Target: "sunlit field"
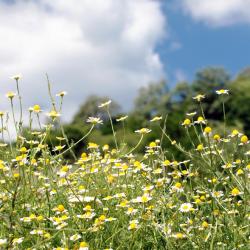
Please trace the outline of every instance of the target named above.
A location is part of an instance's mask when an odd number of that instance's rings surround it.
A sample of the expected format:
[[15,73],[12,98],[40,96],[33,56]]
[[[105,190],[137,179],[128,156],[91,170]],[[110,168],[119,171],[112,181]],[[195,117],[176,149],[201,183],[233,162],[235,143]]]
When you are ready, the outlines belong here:
[[[180,143],[181,139],[168,133],[168,117],[159,115],[145,122],[147,126],[138,128],[134,133],[134,146],[126,145],[126,126],[127,116],[119,117],[116,122],[121,123],[124,129],[124,135],[118,135],[109,111],[111,101],[100,103],[99,108],[107,112],[113,136],[113,147],[107,144],[99,145],[89,136],[104,123],[100,117],[90,117],[82,122],[88,129],[83,137],[77,141],[69,141],[61,123],[63,102],[66,92],[53,93],[53,88],[48,81],[49,94],[51,101],[51,110],[48,114],[42,110],[38,103],[28,110],[22,110],[20,75],[12,77],[17,91],[5,94],[10,107],[9,112],[0,112],[1,129],[0,160],[0,249],[77,249],[81,250],[118,249],[240,249],[249,249],[249,221],[250,217],[249,204],[250,151],[249,138],[236,128],[227,128],[227,116],[224,102],[230,91],[223,89],[216,91],[217,98],[220,103],[223,116],[223,129],[218,133],[203,112],[203,100],[207,97],[205,92],[193,97],[193,102],[196,106],[196,112],[188,114],[180,120],[179,124],[190,144],[189,150]],[[56,143],[51,149],[47,144],[53,131],[53,126],[57,126],[61,131]],[[158,139],[144,145],[144,139],[152,133],[155,127],[161,131]],[[86,142],[86,147],[82,148],[80,156],[75,156],[74,149],[82,141]],[[22,121],[24,112],[29,114],[29,121]],[[15,129],[15,140],[11,139],[10,129]],[[179,152],[179,158],[173,156],[171,148]],[[170,142],[167,148],[163,146],[163,140]],[[143,146],[143,153],[137,150]],[[64,157],[71,154],[73,158]]]

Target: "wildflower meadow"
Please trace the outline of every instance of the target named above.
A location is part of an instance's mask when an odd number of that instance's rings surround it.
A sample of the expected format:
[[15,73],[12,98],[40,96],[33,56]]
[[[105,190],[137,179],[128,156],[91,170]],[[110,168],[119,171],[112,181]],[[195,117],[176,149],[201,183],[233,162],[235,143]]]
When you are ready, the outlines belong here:
[[[164,116],[160,114],[145,122],[146,126],[138,126],[133,135],[133,146],[126,145],[126,129],[128,116],[119,117],[116,121],[124,127],[124,135],[118,134],[110,114],[111,100],[100,103],[98,108],[106,112],[113,137],[113,145],[99,144],[90,135],[103,125],[103,118],[91,116],[81,122],[89,128],[78,141],[70,141],[61,123],[63,112],[63,102],[67,92],[63,91],[55,95],[48,78],[48,89],[51,109],[47,113],[36,103],[26,111],[22,106],[22,76],[16,75],[12,78],[17,91],[6,93],[6,99],[9,103],[9,110],[0,112],[1,129],[0,158],[0,249],[98,250],[147,249],[226,249],[250,249],[250,232],[249,228],[250,214],[250,187],[249,183],[250,171],[250,140],[240,129],[228,127],[225,100],[232,93],[225,89],[218,89],[215,94],[222,111],[223,127],[219,132],[210,122],[203,109],[203,102],[206,98],[206,92],[193,97],[192,101],[196,108],[195,112],[189,113],[178,122],[190,144],[189,148],[181,144],[179,137],[168,133],[168,115]],[[60,134],[51,148],[47,145],[55,125],[59,128]],[[160,130],[159,137],[145,145],[145,139],[156,129]],[[84,141],[87,146],[82,148],[79,156],[74,154],[74,148]],[[172,154],[171,147],[179,152],[178,156]],[[169,141],[169,147],[163,146],[163,140]],[[29,120],[23,121],[24,113],[28,114]],[[64,157],[72,154],[72,158]],[[144,151],[138,151],[142,146]]]

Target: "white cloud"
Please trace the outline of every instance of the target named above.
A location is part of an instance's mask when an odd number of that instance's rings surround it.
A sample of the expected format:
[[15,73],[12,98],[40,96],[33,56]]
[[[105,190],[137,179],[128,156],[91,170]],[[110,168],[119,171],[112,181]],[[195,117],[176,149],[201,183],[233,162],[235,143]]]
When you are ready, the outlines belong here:
[[250,23],[250,17],[249,13],[250,5],[250,0],[182,0],[182,6],[186,12],[192,16],[194,20],[205,22],[207,24],[213,26],[226,26],[234,24],[243,23]]
[[159,55],[155,50],[157,43],[164,37],[167,24],[158,1],[148,0],[104,0],[52,0],[35,0],[31,1],[17,0],[11,4],[1,1],[0,6],[0,95],[0,110],[8,107],[4,93],[8,90],[14,90],[15,86],[9,76],[21,72],[23,76],[21,87],[25,102],[25,108],[37,103],[42,105],[44,109],[48,109],[48,100],[45,73],[49,74],[55,91],[66,90],[69,94],[66,98],[64,119],[69,120],[86,96],[94,93],[113,97],[126,107],[130,106],[138,88],[153,80],[161,79],[164,75],[163,68]]

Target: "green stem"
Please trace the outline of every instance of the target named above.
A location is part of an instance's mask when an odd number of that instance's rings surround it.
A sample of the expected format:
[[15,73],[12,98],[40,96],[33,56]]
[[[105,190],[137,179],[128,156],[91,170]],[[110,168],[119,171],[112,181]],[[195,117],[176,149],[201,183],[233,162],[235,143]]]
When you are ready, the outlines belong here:
[[[61,121],[59,117],[59,122],[62,134],[66,141],[66,143],[69,149],[71,146],[69,142],[68,138],[64,130],[64,128],[61,122]],[[62,110],[63,101],[63,97],[61,97],[59,112],[60,114]],[[70,148],[70,152],[74,159],[75,160],[77,160],[77,158],[73,150],[71,149]]]
[[16,79],[16,85],[19,101],[20,114],[19,125],[19,132],[21,131],[22,125],[22,118],[23,114],[22,107],[22,102],[21,98],[22,99],[20,94],[19,85],[18,79]]
[[73,148],[86,138],[92,131],[95,125],[92,125],[92,126],[86,135],[84,136],[75,143],[72,145],[67,149],[61,153],[55,156],[55,159],[59,158],[61,156],[72,149]]
[[16,134],[18,134],[18,131],[16,121],[14,112],[13,99],[12,98],[10,99],[11,103],[11,108],[13,121],[15,126]]
[[226,135],[226,117],[225,106],[224,97],[222,100],[223,111],[224,125],[224,138]]
[[136,150],[142,141],[144,136],[142,135],[144,134],[142,134],[139,141],[138,142],[135,147],[130,150],[127,154],[129,155],[130,154],[135,150]]
[[2,139],[3,143],[4,141],[4,127],[3,122],[3,118],[1,115],[1,125]]
[[116,132],[115,134],[113,123],[112,118],[109,111],[109,108],[107,108],[107,111],[109,118],[112,130],[113,135],[116,148],[118,151],[118,146],[116,138]]

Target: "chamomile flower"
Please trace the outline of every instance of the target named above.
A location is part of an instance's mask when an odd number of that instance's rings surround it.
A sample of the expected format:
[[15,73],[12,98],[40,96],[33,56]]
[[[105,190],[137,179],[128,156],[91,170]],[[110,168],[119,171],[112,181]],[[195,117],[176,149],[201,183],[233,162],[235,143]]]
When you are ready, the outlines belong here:
[[193,99],[199,101],[197,102],[201,102],[201,100],[205,98],[205,95],[201,94],[196,95],[198,96],[193,97]]
[[175,233],[171,235],[173,238],[178,239],[183,239],[187,237],[186,235],[180,232],[176,233]]
[[143,135],[147,134],[151,132],[151,130],[147,128],[141,128],[140,130],[136,130],[135,133],[137,133]]
[[129,222],[129,224],[128,229],[131,230],[135,230],[139,228],[139,221],[137,220],[133,220]]
[[69,238],[71,241],[76,241],[81,238],[81,235],[77,234],[75,234],[73,235]]
[[40,105],[37,104],[35,105],[29,109],[31,110],[29,111],[33,111],[34,113],[38,113],[42,112]]
[[219,89],[221,90],[217,90],[216,93],[216,94],[221,95],[228,95],[229,94],[229,90],[223,89]]
[[210,135],[211,135],[212,129],[212,128],[208,126],[206,127],[205,128],[203,132],[203,134],[207,136]]
[[187,118],[187,119],[184,120],[181,125],[187,127],[191,125],[191,120]]
[[197,151],[202,151],[204,148],[203,144],[199,144],[196,148]]
[[126,120],[128,118],[127,114],[126,116],[122,116],[122,117],[116,119],[117,122],[120,122]]
[[21,79],[22,77],[22,75],[21,74],[17,74],[10,77],[10,78],[17,81]]
[[59,146],[55,146],[54,151],[60,151],[64,148],[65,148],[66,145],[57,145]]
[[61,116],[57,111],[53,110],[51,110],[48,114],[47,112],[47,116],[52,117],[50,118],[54,119]]
[[59,97],[63,97],[68,94],[67,93],[66,91],[62,91],[58,93],[55,95]]
[[97,117],[90,117],[87,119],[87,123],[90,123],[94,125],[101,124],[104,122],[99,118]]
[[212,197],[217,198],[219,198],[223,196],[224,195],[223,191],[213,191],[212,193]]
[[246,135],[242,135],[242,138],[241,136],[240,140],[242,144],[246,144],[249,143],[249,140],[247,136]]
[[162,120],[162,116],[156,116],[150,120],[150,122],[154,122]]
[[192,117],[196,115],[198,113],[196,112],[192,112],[190,113],[186,113],[186,115]]
[[7,244],[7,239],[5,239],[1,238],[0,241],[0,246],[2,246],[6,244]]
[[108,101],[103,103],[98,106],[99,108],[108,107],[112,102],[113,101],[109,100]]
[[14,238],[12,242],[14,244],[12,245],[17,245],[22,243],[24,239],[24,237],[20,237],[22,238]]
[[89,246],[87,242],[83,241],[79,243],[81,244],[80,245],[79,250],[89,250]]
[[179,209],[180,211],[185,213],[188,212],[193,211],[193,205],[190,203],[183,203],[180,207]]
[[233,188],[231,191],[231,195],[233,196],[237,196],[243,193],[241,192],[240,191],[237,187]]
[[206,124],[207,121],[201,116],[199,116],[196,121],[193,122],[196,124]]
[[6,97],[10,99],[11,101],[16,95],[16,93],[15,93],[11,91],[6,93]]

